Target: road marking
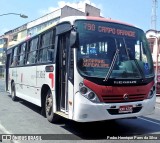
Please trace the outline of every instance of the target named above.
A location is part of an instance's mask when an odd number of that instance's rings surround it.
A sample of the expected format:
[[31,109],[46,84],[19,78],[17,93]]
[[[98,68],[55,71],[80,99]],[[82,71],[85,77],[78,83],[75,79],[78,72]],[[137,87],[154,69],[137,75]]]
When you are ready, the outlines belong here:
[[160,123],[155,122],[144,118],[138,117],[139,119],[143,120],[156,124],[160,126]]
[[[3,133],[4,131],[4,134],[12,134],[12,133],[8,131],[5,127],[0,124],[0,129]],[[14,143],[20,143],[20,142],[12,140],[9,142]]]

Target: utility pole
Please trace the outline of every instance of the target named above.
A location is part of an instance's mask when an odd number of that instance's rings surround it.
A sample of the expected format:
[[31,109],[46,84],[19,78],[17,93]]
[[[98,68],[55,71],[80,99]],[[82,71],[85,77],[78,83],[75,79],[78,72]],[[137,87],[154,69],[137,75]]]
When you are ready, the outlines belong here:
[[152,0],[152,10],[151,23],[151,29],[156,30],[157,26],[156,28],[157,24],[157,12],[158,4],[158,0]]

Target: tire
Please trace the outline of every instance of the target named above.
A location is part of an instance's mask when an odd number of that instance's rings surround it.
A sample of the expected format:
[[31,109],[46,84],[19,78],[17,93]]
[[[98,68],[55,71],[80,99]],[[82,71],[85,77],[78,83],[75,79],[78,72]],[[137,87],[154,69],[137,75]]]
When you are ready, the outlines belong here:
[[15,83],[13,82],[11,86],[11,97],[13,101],[17,101],[18,97],[17,99],[16,94]]
[[45,110],[46,116],[49,122],[54,123],[58,121],[59,119],[58,114],[57,116],[54,112],[53,114],[53,97],[51,92],[50,89],[47,93],[47,95],[45,101]]

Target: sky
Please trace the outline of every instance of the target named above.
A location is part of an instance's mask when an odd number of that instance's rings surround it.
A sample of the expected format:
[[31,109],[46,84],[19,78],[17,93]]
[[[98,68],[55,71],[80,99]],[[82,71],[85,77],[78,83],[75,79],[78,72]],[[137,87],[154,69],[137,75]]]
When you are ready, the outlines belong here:
[[[10,30],[14,29],[22,25],[34,20],[63,6],[66,5],[76,8],[77,7],[82,10],[84,3],[87,3],[97,7],[101,10],[101,16],[108,18],[114,19],[115,20],[119,20],[136,26],[142,29],[146,32],[148,30],[152,28],[151,22],[152,10],[152,0],[0,0],[0,4],[1,8],[0,11],[0,15],[9,13],[13,13],[24,14],[28,16],[28,19],[24,19],[20,17],[17,15],[6,15],[0,16],[0,35],[2,35],[6,32]],[[160,1],[159,1],[157,9],[157,30],[159,30],[160,32]]]

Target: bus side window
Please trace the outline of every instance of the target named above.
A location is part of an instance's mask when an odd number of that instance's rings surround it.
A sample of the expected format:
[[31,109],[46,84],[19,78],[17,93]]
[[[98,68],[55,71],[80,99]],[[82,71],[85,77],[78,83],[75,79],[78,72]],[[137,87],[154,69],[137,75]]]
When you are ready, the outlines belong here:
[[17,66],[17,53],[18,47],[15,47],[13,50],[11,62],[11,67],[16,66]]
[[40,45],[38,58],[38,62],[41,63],[49,62],[53,61],[54,50],[55,40],[55,30],[52,29],[48,31],[40,36],[40,42],[41,40]]
[[37,56],[36,58],[37,53],[38,41],[38,37],[35,38],[30,41],[29,42],[28,50],[27,53],[28,51],[27,56],[27,63],[25,64],[32,64],[36,63],[36,60]]
[[18,62],[20,66],[24,65],[25,57],[26,43],[24,43],[21,45],[20,46],[19,50],[20,49],[19,51],[19,55],[18,60],[20,62]]

